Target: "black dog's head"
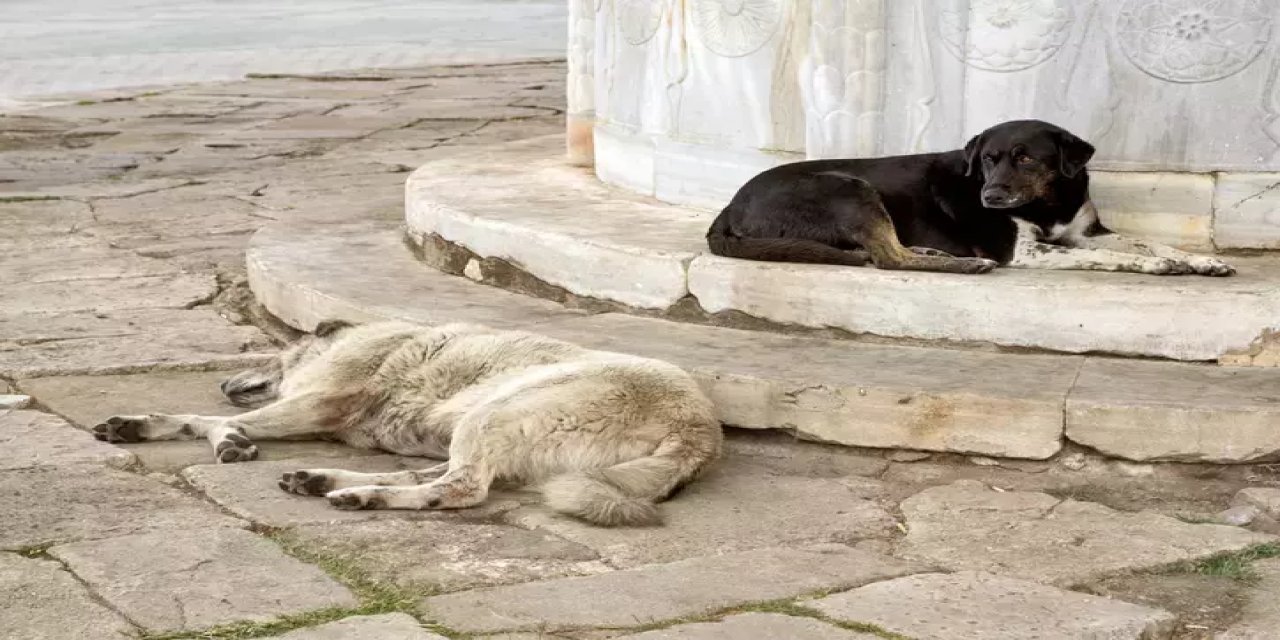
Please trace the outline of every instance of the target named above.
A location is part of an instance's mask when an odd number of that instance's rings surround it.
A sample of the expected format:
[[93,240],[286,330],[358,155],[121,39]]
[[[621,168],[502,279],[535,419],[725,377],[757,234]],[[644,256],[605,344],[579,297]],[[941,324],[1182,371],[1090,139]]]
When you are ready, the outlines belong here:
[[1053,200],[1053,184],[1061,178],[1076,178],[1096,151],[1093,146],[1062,128],[1036,120],[1009,121],[995,126],[970,139],[964,150],[967,166],[966,175],[974,175],[980,170],[984,183],[981,193],[982,204],[988,208],[1001,209],[1016,208],[1038,200]]

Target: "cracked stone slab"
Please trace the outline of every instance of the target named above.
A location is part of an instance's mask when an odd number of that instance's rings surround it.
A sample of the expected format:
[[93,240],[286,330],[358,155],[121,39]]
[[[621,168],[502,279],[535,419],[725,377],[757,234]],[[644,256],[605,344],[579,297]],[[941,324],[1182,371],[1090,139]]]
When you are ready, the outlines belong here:
[[[247,260],[249,281],[258,300],[290,325],[309,328],[325,318],[341,318],[354,321],[382,319],[394,314],[404,319],[430,325],[452,322],[476,322],[497,328],[522,328],[555,318],[575,315],[554,303],[486,287],[479,287],[466,279],[433,272],[413,258],[394,224],[359,224],[314,226],[302,233],[296,226],[269,226],[254,236]],[[418,307],[405,314],[396,313],[407,300],[430,300],[430,304]],[[369,295],[358,304],[351,304],[348,299],[359,291]]]
[[1154,568],[1244,549],[1257,544],[1275,541],[1275,537],[1224,525],[1188,523],[1151,512],[1127,513],[1093,503],[1059,499],[1040,492],[996,492],[975,481],[961,481],[924,490],[900,504],[909,532],[896,549],[895,555],[956,571],[984,571],[1067,587],[1116,573]]
[[1176,461],[1229,463],[1280,459],[1280,368],[1183,365],[1125,360],[1090,360],[1085,364],[1067,402],[1066,437],[1109,455],[1140,461]]
[[1030,638],[1087,638],[1101,640],[1152,640],[1170,637],[1177,619],[1169,612],[1099,597],[1071,592],[1035,583],[978,572],[966,571],[953,574],[921,574],[873,584],[805,604],[831,618],[847,622],[868,623],[917,640],[1026,640]]
[[15,410],[0,413],[0,450],[4,450],[4,456],[0,460],[0,472],[39,466],[104,465],[124,469],[137,463],[136,457],[131,453],[113,445],[97,441],[92,435],[73,426],[64,420],[54,415],[32,411]]
[[168,275],[82,280],[13,283],[6,285],[6,314],[93,312],[101,313],[121,310],[146,308],[187,309],[211,298],[217,291],[216,278],[211,274],[172,274]]
[[193,528],[207,530],[245,526],[242,521],[224,515],[212,506],[179,490],[135,474],[117,470],[76,465],[67,467],[37,467],[0,472],[0,521],[0,549],[13,550],[39,545],[106,538],[150,532]]
[[1256,507],[1262,512],[1275,519],[1280,519],[1280,488],[1250,487],[1239,491],[1233,499],[1233,504],[1242,505],[1250,505]]
[[406,182],[406,223],[411,234],[422,237],[434,234],[484,257],[503,258],[547,282],[580,295],[618,301],[638,308],[666,309],[689,294],[686,273],[687,264],[705,249],[705,231],[713,216],[711,212],[674,207],[605,185],[588,171],[570,166],[562,159],[563,135],[476,152],[465,157],[430,163],[416,170]]
[[1261,576],[1250,592],[1250,598],[1245,604],[1240,614],[1240,619],[1224,633],[1217,636],[1217,640],[1274,640],[1280,627],[1280,559],[1270,559],[1255,562],[1252,567]]
[[25,558],[14,554],[0,553],[0,624],[0,632],[10,638],[26,640],[63,640],[73,638],[90,638],[127,637],[137,630],[123,618],[94,600],[82,585],[58,563],[47,560]]
[[254,327],[232,325],[210,308],[188,310],[166,309],[132,309],[106,312],[0,315],[0,374],[17,378],[50,375],[119,373],[155,368],[188,369],[246,367],[261,363],[273,349],[268,338]]
[[429,632],[413,617],[403,613],[394,613],[368,616],[356,616],[314,627],[295,630],[279,636],[269,636],[280,640],[447,640],[444,636]]
[[291,530],[290,536],[305,548],[339,556],[357,565],[373,579],[412,588],[424,588],[443,593],[481,587],[601,573],[612,570],[589,548],[543,531],[532,531],[508,525],[443,520],[417,521],[398,519],[302,526]]
[[424,469],[436,465],[439,461],[386,455],[372,455],[341,460],[324,458],[248,462],[232,464],[207,464],[187,467],[181,476],[225,509],[258,525],[280,528],[310,524],[324,524],[383,519],[426,520],[490,520],[497,514],[516,508],[521,500],[536,500],[536,495],[492,492],[484,505],[470,509],[447,511],[368,510],[360,511],[345,511],[334,508],[322,497],[301,496],[284,492],[277,485],[283,473],[302,469],[335,468],[365,472],[386,472],[410,469]]
[[[234,415],[245,411],[228,403],[219,390],[219,384],[231,373],[224,371],[195,372],[168,371],[164,372],[109,376],[58,376],[20,380],[16,383],[23,391],[39,398],[43,406],[68,419],[83,429],[88,429],[110,416],[158,413],[206,415]],[[214,462],[211,446],[206,440],[166,441],[116,445],[136,458],[149,471],[175,473],[189,466]],[[378,454],[378,452],[331,442],[315,441],[281,441],[263,440],[255,443],[259,449],[259,460],[283,460],[299,458],[347,458]]]
[[735,606],[800,595],[826,589],[846,589],[917,572],[922,569],[914,564],[838,545],[819,545],[785,549],[763,549],[694,559],[597,575],[483,589],[426,598],[420,606],[426,616],[462,633],[488,633],[529,630],[554,631],[579,628],[632,627],[654,622],[703,615]]
[[173,264],[140,256],[128,251],[105,246],[76,246],[72,247],[56,247],[19,256],[0,256],[0,272],[6,280],[14,282],[43,283],[77,281],[90,288],[96,288],[99,280],[178,275],[180,270]]
[[192,185],[191,180],[180,178],[154,178],[134,181],[114,180],[53,185],[38,187],[34,190],[14,191],[0,191],[0,199],[38,198],[56,198],[79,199],[102,198],[125,198]]
[[520,525],[548,531],[591,548],[617,567],[632,567],[757,548],[782,547],[831,542],[851,544],[864,539],[887,538],[897,532],[895,518],[875,499],[883,493],[878,482],[863,478],[816,478],[777,474],[741,458],[717,461],[707,472],[660,506],[665,524],[655,528],[600,528],[552,512],[542,507],[529,507],[504,516]]
[[751,612],[727,617],[719,621],[687,624],[620,637],[624,640],[775,640],[784,638],[790,640],[875,640],[880,637],[869,633],[855,632],[814,619],[770,613]]
[[119,537],[106,540],[74,543],[50,548],[49,553],[63,562],[108,603],[150,632],[190,631],[235,621],[267,621],[283,615],[333,607],[353,607],[358,603],[354,595],[319,569],[285,555],[275,544],[250,532],[236,529],[198,529]]

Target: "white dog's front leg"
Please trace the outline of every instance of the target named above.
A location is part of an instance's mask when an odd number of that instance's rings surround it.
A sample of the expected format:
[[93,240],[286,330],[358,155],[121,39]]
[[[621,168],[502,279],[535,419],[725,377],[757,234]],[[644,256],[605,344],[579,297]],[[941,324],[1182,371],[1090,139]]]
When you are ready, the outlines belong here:
[[1026,268],[1064,270],[1087,270],[1140,273],[1162,275],[1179,273],[1177,262],[1168,258],[1134,254],[1105,249],[1080,248],[1050,244],[1040,241],[1040,230],[1036,225],[1020,220],[1014,220],[1018,225],[1018,235],[1012,259],[1006,266],[1016,268]]
[[253,460],[259,455],[257,448],[236,423],[237,417],[150,414],[134,416],[114,416],[93,428],[96,439],[112,442],[141,442],[145,441],[207,439],[213,447],[217,461],[223,463]]

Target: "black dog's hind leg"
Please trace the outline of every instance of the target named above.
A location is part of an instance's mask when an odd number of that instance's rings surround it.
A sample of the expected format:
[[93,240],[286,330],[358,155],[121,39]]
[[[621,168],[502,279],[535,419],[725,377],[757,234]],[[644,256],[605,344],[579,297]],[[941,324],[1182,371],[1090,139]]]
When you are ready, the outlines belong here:
[[996,262],[980,258],[957,258],[940,251],[905,247],[899,239],[892,220],[878,195],[870,185],[861,180],[855,178],[846,180],[839,193],[832,194],[831,204],[840,232],[849,241],[863,247],[869,252],[873,263],[878,269],[932,271],[965,274],[977,274],[989,272],[997,266]]

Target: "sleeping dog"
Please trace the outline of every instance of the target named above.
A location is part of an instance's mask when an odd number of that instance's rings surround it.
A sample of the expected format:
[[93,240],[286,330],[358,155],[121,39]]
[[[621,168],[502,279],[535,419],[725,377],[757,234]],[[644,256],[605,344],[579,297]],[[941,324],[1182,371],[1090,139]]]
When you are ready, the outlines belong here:
[[771,168],[748,181],[713,223],[706,237],[715,255],[756,260],[862,266],[869,261],[879,268],[985,274],[996,266],[1226,276],[1236,271],[1224,261],[1118,235],[1103,226],[1088,194],[1089,178],[1085,166],[1095,152],[1093,146],[1063,129],[1042,121],[1024,120],[998,124],[971,139],[963,150],[873,159],[839,159],[798,162]]

